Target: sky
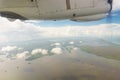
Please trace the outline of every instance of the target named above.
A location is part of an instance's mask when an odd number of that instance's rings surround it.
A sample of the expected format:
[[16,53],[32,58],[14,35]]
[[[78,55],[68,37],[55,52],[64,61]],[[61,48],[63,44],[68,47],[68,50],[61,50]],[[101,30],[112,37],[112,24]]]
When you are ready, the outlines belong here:
[[[118,61],[113,59],[108,59],[104,57],[100,56],[93,55],[81,50],[83,48],[80,48],[81,44],[86,45],[92,45],[93,48],[97,50],[99,46],[101,46],[106,49],[104,50],[108,50],[113,48],[113,50],[107,51],[110,52],[111,51],[115,53],[118,50],[114,49],[114,48],[120,49],[119,48],[118,46],[103,47],[105,45],[112,45],[108,42],[104,40],[107,39],[111,39],[111,35],[112,36],[116,39],[118,39],[120,44],[120,0],[114,0],[114,5],[112,13],[112,23],[108,23],[106,18],[98,21],[86,22],[76,22],[68,20],[56,21],[25,21],[25,22],[18,20],[13,21],[15,22],[11,22],[7,19],[2,17],[0,17],[0,60],[1,64],[0,73],[2,75],[0,78],[4,77],[8,80],[15,80],[10,78],[17,78],[17,80],[21,80],[21,78],[28,79],[28,80],[32,79],[32,80],[36,79],[36,76],[37,76],[44,79],[42,80],[52,80],[57,78],[55,77],[60,75],[60,79],[68,80],[77,80],[76,76],[77,77],[82,77],[78,75],[79,74],[80,74],[84,77],[89,76],[87,77],[89,78],[84,78],[82,79],[87,79],[94,76],[92,76],[88,69],[92,70],[94,75],[98,72],[97,75],[103,76],[104,78],[102,79],[105,79],[105,75],[112,77],[112,78],[108,78],[105,80],[109,79],[113,79],[113,76],[116,78],[114,80],[118,77],[119,74],[114,74],[114,69],[116,72],[120,72],[120,65]],[[78,37],[83,37],[85,36],[91,36],[89,37],[84,39]],[[89,73],[87,74],[83,72],[83,76],[80,71],[84,71]],[[26,64],[27,61],[32,61],[30,60],[34,61],[32,63],[28,63]],[[106,74],[105,71],[106,71],[111,74]],[[62,39],[67,39],[67,41],[66,41]],[[30,72],[28,73],[26,75],[26,72]],[[15,42],[16,43],[11,43],[11,42]],[[60,55],[60,54],[64,54],[65,55]],[[38,72],[40,73],[36,73],[36,71]],[[47,77],[44,75],[48,75]],[[7,80],[5,79],[3,78],[3,80]],[[41,59],[37,59],[40,58],[41,56]],[[25,60],[25,62],[22,61]],[[54,55],[56,56],[51,56]],[[116,59],[116,54],[115,57]],[[15,75],[14,73],[15,70]],[[92,80],[94,79],[93,77]],[[77,74],[76,73],[77,70]]]
[[[31,63],[28,63],[28,66],[25,62],[25,67],[24,65],[24,61],[22,64],[22,60],[19,62],[16,60],[15,64],[13,63],[14,61],[12,59],[25,59],[25,60],[29,61],[32,59],[37,59],[42,55],[47,57],[42,58],[40,61],[36,60],[39,63],[33,62],[32,63],[36,71],[40,71],[41,72],[39,74],[43,77],[42,75],[46,75],[43,73],[41,73],[42,69],[44,73],[46,69],[47,73],[47,74],[51,76],[61,75],[62,74],[65,79],[69,79],[69,77],[75,73],[76,76],[76,70],[81,72],[80,68],[81,66],[76,67],[76,63],[78,66],[78,62],[83,62],[79,65],[82,65],[83,69],[91,69],[91,63],[93,67],[94,70],[94,65],[97,66],[96,70],[107,69],[109,74],[111,72],[110,69],[113,68],[113,64],[115,60],[111,61],[111,59],[103,58],[101,55],[100,57],[89,54],[87,54],[81,50],[79,45],[84,44],[84,41],[83,41],[78,37],[89,36],[92,38],[88,38],[84,39],[86,40],[85,46],[88,41],[89,46],[90,45],[101,45],[101,46],[109,44],[109,41],[108,43],[104,40],[99,38],[105,38],[110,36],[111,38],[111,35],[119,37],[119,43],[120,41],[120,0],[114,0],[114,5],[112,13],[112,23],[109,23],[106,18],[98,21],[86,22],[76,22],[68,20],[56,21],[25,21],[25,22],[18,20],[11,22],[7,19],[2,17],[0,17],[0,62],[8,61],[5,63],[1,63],[1,69],[0,67],[1,72],[4,71],[3,74],[10,73],[10,76],[15,74],[8,71],[17,71],[18,75],[20,73],[21,80],[22,76],[21,73],[22,68],[25,68],[25,71],[29,71]],[[58,57],[54,56],[48,57],[52,52],[52,55],[57,55],[62,54],[71,53],[69,56],[62,56]],[[70,37],[68,41],[57,41],[57,39],[64,38],[66,39],[66,37]],[[117,65],[115,61],[116,67],[114,68],[116,71],[120,68],[117,61]],[[40,68],[39,66],[34,65],[34,64],[39,64],[43,67]],[[48,80],[53,80],[53,77],[50,77]],[[77,40],[72,40],[72,38],[74,38],[77,37]],[[105,67],[104,64],[107,66],[112,66],[109,68]],[[76,54],[71,55],[74,50]],[[54,42],[49,42],[50,38]],[[12,46],[10,42],[17,42],[14,44],[12,43]],[[34,76],[30,76],[32,77],[31,79],[35,78]],[[68,67],[60,67],[63,66],[65,65]],[[67,75],[69,71],[70,72],[67,77],[66,73]],[[95,39],[91,37],[97,37]],[[36,41],[33,44],[32,41]],[[90,65],[86,64],[86,63],[90,63]],[[20,72],[16,69],[16,68],[20,70]],[[113,76],[116,75],[113,72]],[[73,65],[71,66],[71,61]],[[54,73],[56,74],[50,74],[52,73],[50,72]],[[6,78],[8,77],[9,79],[9,74]],[[6,45],[1,45],[1,44],[5,44]],[[58,66],[55,69],[54,67]],[[73,76],[72,80],[75,77]],[[46,63],[45,65],[42,63]],[[86,66],[88,67],[84,67],[84,65]],[[48,67],[49,69],[45,68]],[[57,68],[58,70],[56,73]],[[47,80],[47,76],[46,78],[45,79]],[[18,45],[21,44],[21,46]],[[97,63],[101,62],[100,63],[100,64]],[[13,64],[15,65],[9,65]],[[61,73],[62,70],[63,73]],[[91,42],[92,39],[92,44]],[[9,43],[10,43],[10,44],[6,44]],[[47,64],[50,63],[52,64]],[[101,71],[100,74],[101,76]],[[85,59],[85,63],[84,62]],[[59,73],[60,70],[60,74]]]
[[[111,22],[107,19],[109,19],[107,15],[106,17],[102,19],[97,21],[83,22],[78,22],[69,20],[65,20],[53,21],[39,21],[34,24],[39,25],[46,27],[59,26],[57,27],[66,26],[71,26],[69,25],[74,26],[86,26],[86,27],[94,25],[104,24],[108,24]],[[120,22],[120,15],[119,17],[120,13],[120,10],[119,9],[117,10],[113,10],[112,12],[112,16],[111,23],[115,23],[119,24]],[[32,21],[31,20],[31,22],[32,22]],[[47,24],[46,25],[46,23],[47,23]]]
[[118,0],[114,0],[114,4],[112,14],[112,23],[108,23],[106,18],[98,21],[86,22],[76,22],[68,20],[54,21],[29,21],[23,22],[19,20],[17,20],[13,22],[8,21],[6,18],[0,17],[0,43],[7,42],[22,41],[38,39],[43,38],[51,38],[70,37],[74,37],[85,36],[85,35],[101,37],[109,36],[114,33],[115,34],[113,35],[120,36],[120,15],[120,1]]
[[[40,24],[42,26],[49,27],[54,26],[58,26],[58,27],[71,25],[74,26],[89,26],[94,25],[105,24],[109,24],[108,20],[107,22],[107,17],[101,20],[88,22],[76,22],[68,20],[52,21],[39,21],[35,23],[38,25]],[[120,21],[120,15],[119,17],[120,13],[120,0],[113,0],[113,4],[112,17],[112,23],[118,23],[119,25]]]

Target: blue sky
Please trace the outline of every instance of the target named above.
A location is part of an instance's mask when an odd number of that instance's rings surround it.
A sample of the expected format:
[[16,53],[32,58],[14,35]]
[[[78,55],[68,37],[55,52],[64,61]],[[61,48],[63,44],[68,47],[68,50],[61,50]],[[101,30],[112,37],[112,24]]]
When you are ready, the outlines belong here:
[[[104,19],[96,21],[86,22],[76,22],[68,20],[54,21],[38,21],[33,24],[39,25],[45,27],[54,27],[52,26],[57,27],[71,26],[85,26],[86,27],[95,25],[104,24],[109,24],[106,18],[104,18]],[[112,23],[115,23],[119,24],[120,22],[120,15],[119,17],[120,13],[120,0],[113,0],[113,4],[112,15]]]
[[[101,20],[88,22],[78,22],[67,20],[53,21],[40,21],[39,23],[39,20],[36,24],[36,25],[40,25],[46,27],[50,27],[55,26],[59,27],[64,26],[70,26],[68,25],[75,26],[87,26],[85,27],[89,26],[103,24],[108,24],[110,23],[106,20],[108,20],[107,17]],[[114,11],[116,12],[112,12],[112,23],[116,23],[119,24],[120,22],[120,11]]]
[[19,20],[17,20],[13,22],[8,21],[6,18],[0,17],[0,41],[1,43],[6,42],[22,41],[31,40],[39,38],[48,38],[67,37],[76,37],[86,35],[98,36],[99,34],[99,37],[106,36],[108,36],[112,34],[113,31],[115,36],[120,36],[120,4],[120,0],[114,0],[116,5],[114,6],[117,6],[113,8],[112,17],[112,23],[114,23],[112,27],[110,26],[113,24],[108,23],[106,18],[105,18],[101,20],[89,22],[76,22],[68,20],[54,21],[35,21],[23,22]]

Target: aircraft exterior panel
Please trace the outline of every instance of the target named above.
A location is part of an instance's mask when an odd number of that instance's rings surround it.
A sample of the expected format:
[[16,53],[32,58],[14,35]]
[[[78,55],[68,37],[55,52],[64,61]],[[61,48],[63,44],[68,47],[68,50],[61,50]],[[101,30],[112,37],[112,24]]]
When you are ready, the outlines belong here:
[[0,0],[0,8],[10,8],[23,7],[32,7],[36,6],[36,3],[35,2],[31,2],[31,0]]
[[[38,10],[36,1],[26,0],[0,0],[0,12],[4,12],[5,14],[9,12],[9,13],[13,13],[18,14],[28,19],[38,19],[39,17],[39,10]],[[14,17],[14,14],[13,15]]]
[[[108,0],[0,0],[0,12],[4,13],[5,11],[5,14],[11,12],[19,15],[24,17],[28,19],[32,19],[36,20],[40,19],[41,20],[56,20],[69,19],[73,19],[87,16],[91,16],[96,15],[109,13],[108,12],[110,8],[110,6],[107,1]],[[96,17],[94,17],[90,19],[93,19],[98,20],[94,18],[98,18]],[[14,15],[15,14],[11,15],[14,16]],[[87,20],[89,20],[88,18]],[[17,17],[16,18],[17,20]]]
[[66,19],[70,19],[78,17],[89,16],[99,14],[104,14],[108,12],[110,8],[110,7],[107,2],[106,0],[37,0],[38,5],[39,7],[40,15],[40,19],[47,20],[55,20]]

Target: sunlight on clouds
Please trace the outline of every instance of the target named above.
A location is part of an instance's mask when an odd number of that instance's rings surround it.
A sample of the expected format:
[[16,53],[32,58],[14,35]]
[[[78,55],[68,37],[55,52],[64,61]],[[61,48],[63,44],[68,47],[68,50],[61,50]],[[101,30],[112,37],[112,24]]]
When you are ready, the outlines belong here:
[[119,10],[120,10],[120,0],[113,0],[113,10],[116,10],[114,11]]
[[41,53],[44,55],[48,54],[48,50],[44,49],[43,49]]
[[45,55],[48,54],[48,50],[39,48],[40,49],[36,49],[32,50],[31,54],[33,55],[37,54],[41,54]]
[[2,47],[1,50],[3,52],[8,52],[16,50],[19,50],[23,48],[19,48],[16,46],[5,46],[7,47]]
[[34,55],[40,53],[41,53],[42,49],[34,49],[36,50],[32,50],[31,54]]
[[25,51],[21,53],[19,53],[15,56],[19,59],[23,59],[24,57],[24,60],[27,56],[28,53],[29,55],[29,51]]
[[51,44],[51,46],[60,46],[62,44],[60,43],[53,43],[55,44]]
[[[58,27],[52,27],[46,28],[42,27],[41,31],[43,31],[42,35],[45,37],[72,37],[87,36],[99,36],[100,37],[101,36],[108,35],[108,36],[112,34],[111,30],[112,31],[116,32],[113,34],[118,34],[116,35],[120,34],[119,30],[117,29],[117,30],[114,28],[118,27],[116,28],[120,28],[120,26],[116,24],[109,24],[111,25],[107,24],[104,24],[100,25],[87,27],[83,26],[70,26],[68,27],[69,26],[65,27],[67,26],[63,27],[56,28]],[[67,30],[68,28],[69,30],[70,31]],[[115,29],[115,30],[113,30],[111,29]],[[72,28],[69,28],[70,27]]]
[[[8,42],[23,41],[36,39],[47,38],[54,38],[67,37],[71,37],[88,36],[93,36],[98,37],[109,36],[114,33],[114,35],[120,35],[120,25],[118,24],[105,24],[90,26],[89,27],[83,26],[63,26],[59,27],[55,26],[51,27],[47,27],[35,25],[31,23],[26,23],[19,20],[13,21],[15,22],[9,22],[6,18],[2,18],[1,16],[0,21],[0,42]],[[55,43],[57,44],[53,44],[56,45],[60,45],[59,43]]]
[[40,33],[37,26],[36,28],[35,25],[29,23],[25,23],[19,20],[17,20],[13,22],[8,21],[6,18],[4,18],[0,17],[0,42],[12,42],[17,41],[30,40],[38,37],[36,36],[39,36],[39,32]]
[[74,41],[72,41],[70,42],[68,43],[72,45],[74,44]]
[[51,53],[56,54],[62,54],[63,52],[61,48],[57,47],[58,48],[53,48],[51,51]]
[[74,47],[73,50],[78,50],[78,47]]
[[[33,20],[29,21],[23,22],[19,20],[17,20],[13,22],[8,21],[6,18],[0,17],[0,43],[7,42],[23,41],[37,39],[45,38],[49,38],[53,37],[51,38],[62,37],[71,37],[88,36],[95,36],[100,37],[114,35],[112,34],[119,36],[120,34],[120,24],[106,24],[90,26],[89,27],[83,26],[61,26],[57,27],[57,26],[50,27],[46,27],[38,25],[31,24],[34,23],[38,22],[41,23],[38,21],[31,21]],[[120,0],[113,0],[113,11],[120,10]],[[113,16],[115,15],[119,15],[117,14],[113,14]]]

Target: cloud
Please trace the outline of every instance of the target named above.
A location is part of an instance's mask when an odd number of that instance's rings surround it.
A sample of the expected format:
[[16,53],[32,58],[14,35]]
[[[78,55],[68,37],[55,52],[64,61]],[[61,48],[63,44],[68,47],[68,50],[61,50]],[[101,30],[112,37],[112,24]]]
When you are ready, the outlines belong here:
[[48,54],[48,50],[44,49],[43,49],[41,53],[44,55]]
[[51,53],[58,54],[62,54],[63,52],[61,48],[53,48],[51,51]]
[[37,54],[41,54],[45,55],[48,54],[48,50],[39,48],[40,49],[36,49],[32,50],[31,54],[33,55]]
[[120,35],[119,29],[120,31],[120,25],[118,24],[102,24],[100,25],[96,25],[87,27],[83,26],[66,26],[62,27],[62,26],[58,28],[59,27],[41,27],[40,30],[42,33],[41,32],[42,37],[46,37],[48,38],[51,37],[53,38],[60,37],[58,38],[63,37],[72,37],[87,36],[97,36],[101,35],[99,36],[106,35],[111,35],[112,32],[110,31],[114,31],[115,36],[116,35]]
[[25,59],[27,56],[28,53],[29,55],[29,51],[25,51],[21,53],[18,53],[16,56],[16,58],[20,59],[23,58]]
[[120,0],[113,0],[113,10],[116,10],[114,11],[119,10],[120,10]]
[[53,43],[55,44],[51,44],[51,46],[60,46],[62,44],[60,43]]
[[[114,35],[120,35],[120,24],[104,24],[91,26],[87,27],[83,26],[66,26],[62,27],[64,26],[59,27],[55,26],[51,27],[47,27],[35,25],[31,23],[28,23],[22,22],[18,20],[17,20],[13,22],[9,22],[6,18],[2,18],[1,16],[0,21],[0,41],[1,43],[5,42],[9,42],[22,41],[38,39],[45,38],[50,38],[71,37],[88,36],[108,36],[112,34],[114,31]],[[60,43],[56,43],[53,45],[60,45]]]
[[41,34],[39,34],[40,32],[38,29],[38,27],[35,27],[35,25],[29,23],[25,23],[19,20],[17,20],[13,22],[8,21],[6,18],[4,18],[0,17],[0,42],[8,42],[21,41],[35,39]]
[[79,43],[83,43],[83,41],[79,41]]
[[[5,80],[7,76],[7,80],[14,80],[13,78],[17,79],[18,80],[53,80],[103,80],[101,79],[106,80],[110,79],[113,80],[117,80],[120,78],[118,73],[120,73],[120,65],[119,61],[111,59],[100,57],[102,56],[94,56],[96,55],[86,53],[80,50],[81,51],[76,52],[72,52],[71,55],[69,54],[58,56],[44,57],[44,58],[31,61],[27,62],[22,60],[14,60],[5,62],[1,62],[1,76],[0,78],[2,78]],[[112,71],[111,70],[111,69],[115,71],[114,72]],[[104,76],[105,75],[107,76]]]
[[72,41],[68,43],[72,45],[73,43],[74,45],[74,41]]
[[74,47],[73,50],[78,50],[78,47]]
[[20,48],[16,46],[5,46],[7,47],[2,47],[1,50],[3,52],[9,52],[22,49],[23,48]]

